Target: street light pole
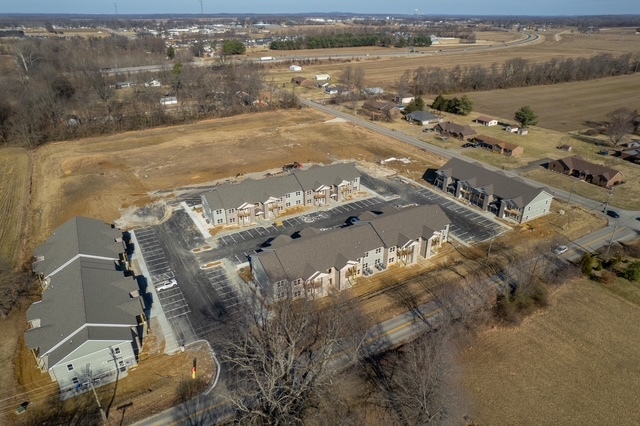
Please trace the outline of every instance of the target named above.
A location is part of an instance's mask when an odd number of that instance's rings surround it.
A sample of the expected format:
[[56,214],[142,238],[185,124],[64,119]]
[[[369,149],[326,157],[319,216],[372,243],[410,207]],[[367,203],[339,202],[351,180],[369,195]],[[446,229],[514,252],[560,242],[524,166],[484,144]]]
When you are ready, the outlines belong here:
[[605,256],[608,256],[616,231],[617,233],[618,223],[616,223],[610,240],[606,251]]
[[575,180],[573,184],[572,185],[570,193],[568,199],[567,203],[570,204],[570,202],[575,186],[579,181],[580,180]]

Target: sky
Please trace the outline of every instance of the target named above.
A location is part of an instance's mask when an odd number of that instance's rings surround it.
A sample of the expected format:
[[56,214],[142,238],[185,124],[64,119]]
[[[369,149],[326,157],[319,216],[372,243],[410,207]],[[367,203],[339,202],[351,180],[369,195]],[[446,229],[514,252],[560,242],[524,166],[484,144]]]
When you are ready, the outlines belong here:
[[[640,0],[441,0],[437,1],[383,0],[326,0],[318,1],[292,0],[240,0],[236,1],[214,0],[202,0],[204,13],[228,13],[233,14],[256,13],[299,13],[322,12],[343,12],[381,14],[413,14],[416,9],[423,15],[443,14],[456,15],[585,15],[640,14]],[[0,15],[7,13],[66,13],[89,14],[115,14],[115,2],[119,14],[135,14],[200,13],[200,0],[21,0],[0,0]]]

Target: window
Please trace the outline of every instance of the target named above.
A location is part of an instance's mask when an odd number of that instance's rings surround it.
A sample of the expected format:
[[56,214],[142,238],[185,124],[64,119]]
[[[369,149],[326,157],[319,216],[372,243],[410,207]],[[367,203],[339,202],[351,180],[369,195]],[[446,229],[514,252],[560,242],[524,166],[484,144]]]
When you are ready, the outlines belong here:
[[291,205],[290,201],[289,203],[288,201],[285,205],[286,207],[290,207]]
[[79,385],[79,379],[77,377],[73,377],[72,380],[73,384],[77,385],[78,383]]
[[301,191],[297,191],[296,194],[296,196],[300,196],[301,195]]
[[222,214],[223,211],[220,209],[219,209],[214,213],[218,214]]
[[364,263],[363,266],[364,269],[366,269],[370,266],[369,265],[368,263]]
[[307,199],[306,203],[309,204],[313,203],[312,202],[312,200],[311,199]]
[[290,192],[289,194],[288,192],[286,195],[286,198],[290,198],[291,196]]
[[121,351],[119,347],[115,347],[114,350],[114,354],[118,355],[122,352]]
[[376,254],[380,254],[382,250],[382,248],[377,248],[375,252]]
[[531,211],[529,210],[532,208],[528,207],[527,211]]
[[279,205],[279,210],[282,211],[284,210],[284,207],[280,206]]
[[389,250],[390,254],[391,253],[395,252],[396,248],[395,245],[394,247],[390,247]]
[[234,223],[236,222],[236,218],[233,217],[229,219],[229,223]]
[[395,262],[395,257],[390,257],[388,262],[391,263]]
[[68,371],[73,371],[74,369],[74,368],[73,364],[67,364],[67,367]]
[[382,263],[382,260],[380,259],[375,259],[375,260],[374,264],[377,265]]
[[365,258],[368,257],[368,252],[365,252],[364,256]]
[[307,195],[311,195],[312,194],[312,190],[311,192],[310,190],[306,192]]
[[300,205],[301,204],[301,200],[296,200],[296,205]]
[[293,293],[293,297],[296,298],[301,296],[301,290],[295,290]]
[[229,209],[228,211],[230,214],[235,213],[235,209],[233,208]]
[[223,219],[218,219],[216,223],[218,224],[222,224],[223,223]]

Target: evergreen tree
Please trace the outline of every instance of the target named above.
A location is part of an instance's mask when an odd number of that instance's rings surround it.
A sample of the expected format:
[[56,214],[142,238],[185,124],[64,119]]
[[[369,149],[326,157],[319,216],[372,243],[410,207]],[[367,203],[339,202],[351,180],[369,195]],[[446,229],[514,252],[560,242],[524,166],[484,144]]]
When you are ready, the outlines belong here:
[[538,120],[537,116],[532,109],[528,106],[524,106],[517,110],[514,115],[514,119],[523,127],[527,127],[528,126],[537,124]]

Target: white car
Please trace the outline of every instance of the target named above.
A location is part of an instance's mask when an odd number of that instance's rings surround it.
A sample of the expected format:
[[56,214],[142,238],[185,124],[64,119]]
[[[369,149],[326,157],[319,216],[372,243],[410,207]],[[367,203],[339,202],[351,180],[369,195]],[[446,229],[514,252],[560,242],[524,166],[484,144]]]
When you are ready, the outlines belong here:
[[170,280],[163,281],[161,282],[156,284],[155,287],[156,291],[160,291],[164,290],[177,286],[177,282],[175,278]]
[[568,247],[564,245],[559,245],[561,246],[557,246],[553,251],[553,252],[556,256],[561,255],[568,251]]

